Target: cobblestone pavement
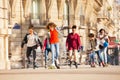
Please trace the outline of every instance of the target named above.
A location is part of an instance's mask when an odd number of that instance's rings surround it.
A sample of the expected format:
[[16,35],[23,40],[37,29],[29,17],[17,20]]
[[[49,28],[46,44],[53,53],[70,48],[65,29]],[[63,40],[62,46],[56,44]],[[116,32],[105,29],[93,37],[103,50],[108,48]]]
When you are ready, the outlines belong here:
[[92,68],[87,65],[81,65],[77,68],[79,69],[75,69],[74,65],[71,69],[67,66],[62,66],[61,69],[46,69],[42,67],[35,69],[30,68],[28,69],[20,69],[4,70],[0,70],[0,80],[120,80],[120,66],[113,66],[103,67],[105,68],[101,67]]

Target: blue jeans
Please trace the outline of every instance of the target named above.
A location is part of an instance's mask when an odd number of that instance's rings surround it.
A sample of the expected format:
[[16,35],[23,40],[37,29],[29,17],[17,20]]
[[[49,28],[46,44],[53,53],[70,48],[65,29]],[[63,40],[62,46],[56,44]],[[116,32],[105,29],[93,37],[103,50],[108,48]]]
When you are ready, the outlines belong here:
[[46,48],[45,51],[45,64],[47,64],[48,56],[49,52],[51,52],[51,49],[50,48]]
[[57,43],[49,45],[51,46],[52,58],[52,64],[54,64],[55,59],[58,59],[59,53],[59,43]]
[[96,52],[98,56],[98,60],[99,64],[103,62],[104,62],[102,58],[101,50],[100,50],[96,51]]
[[89,54],[91,64],[94,64],[95,62],[95,52],[93,50],[93,52]]
[[102,60],[105,61],[103,62],[107,64],[108,60],[107,62],[107,47],[104,48],[100,50],[100,54],[102,58]]

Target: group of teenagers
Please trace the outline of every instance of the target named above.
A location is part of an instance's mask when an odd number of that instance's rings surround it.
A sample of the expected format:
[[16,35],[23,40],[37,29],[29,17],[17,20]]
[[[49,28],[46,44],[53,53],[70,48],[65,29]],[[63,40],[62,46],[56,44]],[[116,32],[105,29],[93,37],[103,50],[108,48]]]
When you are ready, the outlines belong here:
[[[100,65],[98,66],[103,66],[104,67],[108,66],[108,52],[107,54],[108,50],[109,42],[108,44],[109,40],[109,38],[107,32],[106,33],[105,29],[100,29],[97,35],[95,35],[92,33],[91,33],[88,35],[89,39],[89,47],[87,51],[88,51],[87,54],[88,52],[89,60],[91,67],[95,67],[95,63],[97,63]],[[97,54],[97,60],[99,62],[96,62],[96,59],[95,61],[96,57],[95,55]]]
[[[27,68],[29,68],[29,67],[33,62],[33,67],[34,69],[38,67],[36,64],[36,51],[37,47],[41,46],[40,47],[41,49],[45,54],[45,68],[48,68],[48,55],[50,51],[52,55],[51,58],[52,59],[50,67],[53,68],[61,69],[60,68],[59,61],[58,57],[59,58],[60,51],[59,50],[59,42],[60,44],[59,40],[60,30],[62,30],[65,28],[63,27],[57,27],[57,25],[55,23],[51,22],[47,24],[46,28],[48,31],[43,42],[43,44],[41,41],[39,37],[35,31],[34,30],[34,26],[32,25],[30,25],[28,29],[28,33],[25,36],[22,41],[21,47],[23,50],[24,44],[27,44],[27,49],[26,53],[27,61]],[[101,29],[98,34],[96,38],[95,37],[93,33],[91,33],[88,35],[89,39],[89,42],[90,48],[88,49],[89,53],[90,62],[91,67],[95,67],[95,62],[94,58],[97,51],[99,58],[99,63],[103,65],[104,68],[105,64],[107,64],[107,57],[106,59],[107,53],[106,54],[107,49],[108,43],[107,44],[108,39],[104,29]],[[70,68],[74,61],[74,63],[75,67],[78,68],[78,51],[80,51],[81,47],[81,42],[79,34],[77,32],[77,27],[78,26],[74,25],[72,27],[72,32],[67,35],[66,44],[66,50],[68,51],[69,67],[70,65]],[[31,63],[30,56],[32,52],[33,57],[33,61]],[[101,53],[104,52],[104,59]],[[98,43],[99,45],[99,49],[97,49]]]

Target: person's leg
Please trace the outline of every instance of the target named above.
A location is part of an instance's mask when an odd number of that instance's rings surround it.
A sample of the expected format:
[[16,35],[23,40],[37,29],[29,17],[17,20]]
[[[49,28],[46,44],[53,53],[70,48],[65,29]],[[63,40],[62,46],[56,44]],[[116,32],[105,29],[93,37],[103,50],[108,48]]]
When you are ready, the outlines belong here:
[[58,59],[59,55],[59,43],[56,43],[55,46],[56,54],[55,55],[55,59]]
[[45,51],[45,68],[47,68],[48,64],[48,55],[50,51],[51,53],[51,49],[49,48],[48,47]]
[[91,63],[94,64],[94,52],[92,52],[91,55]]
[[55,62],[55,44],[51,44],[51,48],[52,56],[52,65],[55,65],[54,60]]
[[69,50],[68,57],[69,55],[69,62],[70,62],[69,66],[71,67],[72,62],[72,58],[73,50]]
[[104,53],[103,51],[104,57],[104,63],[107,64],[107,48],[108,47],[104,48]]
[[38,67],[36,64],[36,46],[34,46],[32,47],[33,55],[33,67],[34,69]]
[[69,50],[69,55],[68,53],[69,57],[69,60],[72,61],[72,58],[73,50]]
[[94,51],[92,54],[92,62],[94,68],[95,66],[95,57],[96,53]]
[[32,47],[27,47],[27,51],[26,55],[28,62],[29,65],[30,63],[30,57],[32,49]]
[[78,61],[77,58],[77,50],[75,48],[74,52],[73,56],[74,54],[74,61],[77,62]]
[[78,52],[75,48],[74,53],[74,57],[75,67],[78,68]]
[[27,47],[27,55],[26,53],[27,61],[27,67],[28,69],[31,63],[30,60],[31,50],[32,52],[32,47]]
[[47,65],[48,53],[48,49],[45,49],[45,67]]
[[33,49],[33,62],[35,62],[36,58],[36,51],[33,47],[32,51]]
[[111,55],[107,54],[107,60],[108,62],[106,63],[110,64],[110,56]]
[[100,67],[101,65],[101,63],[102,61],[99,55],[99,51],[100,50],[96,51],[97,55],[97,60]]
[[95,67],[94,64],[94,53],[93,52],[89,54],[90,59],[90,63],[91,67]]
[[56,69],[60,69],[59,60],[58,61],[59,53],[59,43],[56,43],[55,46],[56,53],[55,56],[55,66],[58,68]]
[[91,59],[91,65],[94,65],[94,53],[92,52],[90,57]]
[[102,67],[105,67],[104,61],[102,55],[103,57],[102,52],[103,54],[103,50],[99,50],[98,53],[100,59],[100,63],[104,66]]

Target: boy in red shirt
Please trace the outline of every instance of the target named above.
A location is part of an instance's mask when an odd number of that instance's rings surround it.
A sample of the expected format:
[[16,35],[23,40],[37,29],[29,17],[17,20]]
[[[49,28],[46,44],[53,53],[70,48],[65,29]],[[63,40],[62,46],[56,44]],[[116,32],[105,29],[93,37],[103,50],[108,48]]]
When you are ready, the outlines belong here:
[[72,27],[72,33],[69,33],[67,37],[66,43],[66,47],[69,52],[70,68],[72,63],[72,62],[71,58],[72,60],[72,55],[74,55],[74,59],[75,67],[78,68],[77,61],[77,52],[79,49],[81,45],[80,37],[79,34],[76,33],[76,29],[77,27],[78,26],[74,25]]

